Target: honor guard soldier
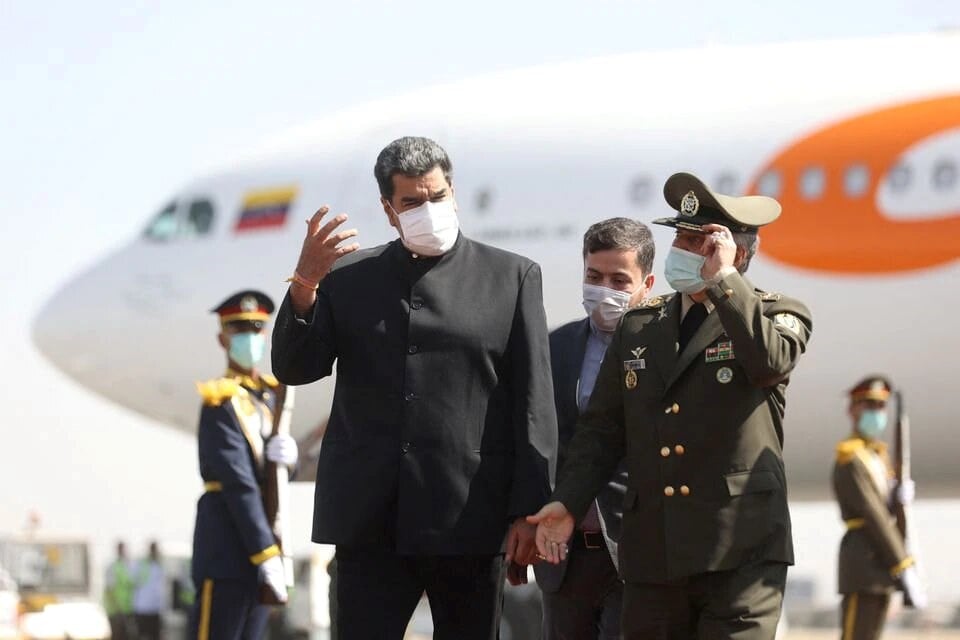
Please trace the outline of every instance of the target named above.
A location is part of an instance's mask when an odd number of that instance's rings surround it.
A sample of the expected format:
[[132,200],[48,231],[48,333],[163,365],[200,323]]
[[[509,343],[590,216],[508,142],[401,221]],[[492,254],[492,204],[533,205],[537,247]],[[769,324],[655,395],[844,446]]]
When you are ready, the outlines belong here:
[[916,570],[892,511],[894,499],[906,504],[912,501],[914,490],[912,480],[896,485],[887,453],[887,446],[881,439],[888,422],[887,405],[892,387],[888,379],[874,374],[858,382],[850,391],[849,415],[852,421],[852,435],[837,445],[833,479],[833,487],[847,530],[841,542],[839,554],[839,592],[843,595],[841,616],[842,640],[872,640],[880,637],[892,592],[899,586],[918,608],[925,604]]
[[227,356],[227,370],[224,376],[197,385],[203,400],[198,430],[199,465],[205,491],[198,502],[191,571],[197,595],[191,620],[193,637],[199,640],[258,639],[263,635],[270,608],[259,603],[260,584],[265,584],[282,603],[287,599],[284,565],[274,535],[268,522],[262,498],[265,459],[288,466],[296,463],[298,454],[296,442],[289,436],[271,436],[278,383],[273,377],[259,372],[256,365],[265,353],[266,325],[275,306],[268,296],[258,291],[247,290],[234,294],[211,311],[219,315],[221,327],[218,339]]
[[678,172],[666,181],[663,192],[676,216],[652,221],[677,229],[665,265],[665,278],[676,294],[649,298],[625,313],[606,352],[590,401],[565,452],[552,501],[529,521],[538,523],[537,547],[550,563],[566,558],[569,537],[623,457],[628,472],[619,547],[619,571],[624,581],[622,632],[625,639],[678,638],[773,640],[780,615],[787,568],[794,561],[782,450],[785,389],[811,335],[811,316],[804,304],[781,294],[756,289],[744,275],[758,245],[758,228],[775,220],[781,211],[778,201],[762,196],[733,197],[714,193],[693,175]]

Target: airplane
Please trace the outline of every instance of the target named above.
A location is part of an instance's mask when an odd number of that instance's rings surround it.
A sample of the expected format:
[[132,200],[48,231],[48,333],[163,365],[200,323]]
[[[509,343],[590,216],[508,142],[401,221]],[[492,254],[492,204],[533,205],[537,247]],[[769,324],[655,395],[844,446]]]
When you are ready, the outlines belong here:
[[[581,235],[592,222],[617,215],[648,221],[671,213],[660,193],[665,178],[678,171],[692,171],[721,193],[773,195],[784,205],[781,219],[760,231],[760,251],[746,275],[758,286],[803,300],[812,310],[815,331],[787,390],[785,457],[792,498],[827,498],[834,445],[849,432],[845,390],[868,372],[887,372],[903,391],[912,421],[914,470],[922,496],[948,495],[960,482],[960,467],[950,446],[956,419],[952,406],[960,342],[949,320],[958,312],[954,287],[960,273],[960,77],[945,70],[960,57],[960,32],[946,32],[881,38],[637,53],[503,72],[420,90],[351,108],[289,131],[176,191],[149,220],[140,236],[67,282],[41,309],[33,323],[33,341],[47,358],[81,385],[141,414],[187,432],[195,432],[199,403],[193,382],[222,374],[223,358],[215,339],[219,325],[208,311],[231,291],[256,287],[281,300],[296,261],[308,217],[324,202],[351,216],[347,226],[359,228],[361,246],[371,247],[396,238],[380,206],[372,169],[377,152],[401,135],[424,135],[439,141],[453,158],[453,186],[465,235],[530,257],[542,265],[546,315],[552,327],[581,316]],[[328,379],[299,390],[292,431],[301,438],[321,427],[328,415],[334,382]],[[662,262],[673,232],[657,227],[657,289],[663,293]]]

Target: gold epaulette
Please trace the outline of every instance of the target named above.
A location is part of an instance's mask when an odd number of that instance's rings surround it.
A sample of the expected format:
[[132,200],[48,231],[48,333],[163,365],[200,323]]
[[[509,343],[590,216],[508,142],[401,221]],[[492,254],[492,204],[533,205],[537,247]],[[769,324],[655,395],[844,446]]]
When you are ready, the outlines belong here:
[[840,442],[836,445],[836,460],[837,464],[847,464],[852,461],[859,451],[863,450],[866,446],[865,441],[860,438],[851,438]]
[[275,388],[281,384],[279,382],[273,375],[263,373],[260,377],[263,382],[268,386],[272,388]]
[[203,400],[205,406],[219,406],[226,400],[230,399],[240,391],[241,387],[234,379],[226,378],[218,378],[204,382],[197,382],[196,387]]
[[634,306],[627,310],[632,311],[640,311],[650,309],[656,309],[665,305],[673,295],[659,295],[652,297],[643,299]]

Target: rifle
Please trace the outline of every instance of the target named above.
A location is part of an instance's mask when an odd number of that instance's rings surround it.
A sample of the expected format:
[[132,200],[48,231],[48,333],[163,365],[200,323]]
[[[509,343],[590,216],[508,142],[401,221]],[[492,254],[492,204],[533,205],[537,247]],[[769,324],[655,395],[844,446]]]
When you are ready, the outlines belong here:
[[[894,440],[894,454],[895,476],[899,487],[905,481],[911,481],[910,423],[905,411],[902,393],[898,390],[894,392],[896,400],[896,418]],[[897,526],[903,539],[905,547],[909,550],[912,538],[909,534],[909,518],[908,507],[895,497],[893,501],[893,508]],[[913,607],[914,603],[909,593],[904,589],[903,596],[904,606]]]
[[[263,493],[264,508],[283,560],[288,588],[293,586],[293,568],[292,557],[286,554],[284,540],[289,529],[289,492],[288,488],[289,474],[287,467],[267,460],[265,464],[265,485]],[[296,388],[281,384],[276,390],[276,404],[273,418],[272,437],[280,434],[289,435]],[[272,590],[265,584],[260,587],[259,600],[260,604],[285,604],[277,600]]]

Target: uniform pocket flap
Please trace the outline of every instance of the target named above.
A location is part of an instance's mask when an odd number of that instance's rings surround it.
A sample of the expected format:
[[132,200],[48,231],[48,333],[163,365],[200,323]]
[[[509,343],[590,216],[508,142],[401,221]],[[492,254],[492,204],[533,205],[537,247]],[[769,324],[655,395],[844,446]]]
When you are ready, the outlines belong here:
[[632,510],[636,503],[638,495],[636,489],[628,488],[625,493],[623,499],[622,507],[624,511]]
[[773,472],[767,471],[748,471],[728,474],[724,475],[730,497],[753,493],[778,490],[782,487],[777,477]]

